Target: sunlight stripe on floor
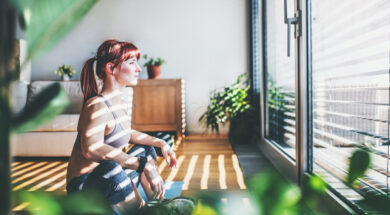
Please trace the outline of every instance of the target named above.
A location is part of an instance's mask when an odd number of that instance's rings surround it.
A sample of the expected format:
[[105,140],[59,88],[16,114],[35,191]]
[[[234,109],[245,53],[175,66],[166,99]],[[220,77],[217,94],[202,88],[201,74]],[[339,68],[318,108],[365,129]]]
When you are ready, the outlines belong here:
[[27,207],[27,206],[31,204],[29,202],[25,202],[17,206],[12,209],[14,211],[21,211]]
[[220,189],[227,189],[226,180],[226,174],[224,164],[224,155],[219,155],[218,158],[219,177]]
[[204,160],[203,171],[202,177],[201,180],[201,189],[203,190],[208,189],[208,185],[209,171],[210,167],[211,155],[206,155]]
[[246,189],[246,186],[244,180],[243,174],[239,165],[239,161],[238,160],[237,155],[233,154],[232,156],[233,166],[236,173],[237,181],[240,188],[241,189]]
[[160,175],[162,173],[165,168],[167,164],[165,160],[162,160],[161,163],[158,168]]
[[170,170],[172,171],[170,173],[166,180],[167,182],[172,181],[176,178],[175,177],[183,162],[185,157],[186,156],[183,155],[179,156],[177,164],[177,167]]
[[198,155],[193,155],[190,161],[189,167],[188,167],[186,175],[184,179],[184,184],[182,189],[185,190],[187,190],[191,179],[194,172],[194,171],[198,157]]
[[48,192],[53,191],[54,191],[64,186],[65,186],[66,182],[66,179],[63,179],[63,180],[58,183],[57,183],[53,185],[44,191],[50,191]]
[[55,181],[60,178],[62,178],[66,177],[66,171],[67,173],[66,169],[61,172],[57,174],[56,175],[51,177],[44,181],[43,181],[29,189],[27,190],[30,191],[35,191]]
[[12,162],[11,167],[14,167],[20,164],[22,162]]
[[176,152],[181,144],[182,144],[183,141],[181,137],[177,137],[179,138],[175,141],[177,142],[174,142],[173,150]]
[[11,172],[15,171],[22,168],[32,164],[36,162],[27,162],[23,164],[22,164],[11,169]]
[[58,165],[59,164],[63,163],[61,162],[56,162],[52,163],[48,164],[50,165],[45,166],[34,171],[28,173],[17,178],[13,180],[12,179],[12,183],[16,183],[25,179],[33,176],[46,170]]
[[31,179],[13,188],[13,191],[18,190],[29,185],[38,181],[44,178],[49,176],[55,172],[57,172],[59,170],[63,169],[67,167],[68,163],[67,162],[49,171],[45,172],[45,173]]
[[48,163],[49,162],[41,162],[37,163],[26,168],[22,170],[17,171],[11,174],[11,177],[15,177],[28,171],[32,171],[31,170],[41,166]]

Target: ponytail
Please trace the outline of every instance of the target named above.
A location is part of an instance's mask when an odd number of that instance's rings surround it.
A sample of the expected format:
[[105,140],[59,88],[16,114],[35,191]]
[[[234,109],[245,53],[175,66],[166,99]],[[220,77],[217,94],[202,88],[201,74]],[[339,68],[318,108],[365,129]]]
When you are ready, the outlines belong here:
[[84,66],[82,70],[80,78],[80,82],[84,98],[84,100],[83,105],[89,99],[93,97],[98,95],[98,88],[95,77],[93,65],[94,65],[95,58],[91,58],[85,62]]
[[[83,93],[84,99],[84,103],[89,99],[93,97],[98,95],[99,91],[97,83],[95,76],[95,72],[98,79],[104,82],[106,74],[105,73],[105,68],[106,64],[110,62],[114,64],[114,67],[118,65],[124,61],[132,57],[140,58],[140,53],[137,47],[135,47],[132,43],[126,42],[120,42],[116,40],[107,40],[101,44],[98,49],[95,57],[90,59],[86,61],[82,70],[80,78],[80,82]],[[94,69],[94,62],[96,59],[96,72]]]

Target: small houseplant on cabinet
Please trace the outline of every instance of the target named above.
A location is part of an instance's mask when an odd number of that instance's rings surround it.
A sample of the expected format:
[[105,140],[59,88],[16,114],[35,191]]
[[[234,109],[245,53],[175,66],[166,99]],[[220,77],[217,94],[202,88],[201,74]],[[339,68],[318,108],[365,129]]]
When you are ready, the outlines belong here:
[[57,68],[57,69],[54,73],[60,76],[60,77],[62,81],[66,81],[70,80],[70,79],[76,72],[72,66],[70,65],[62,65]]
[[213,90],[210,94],[210,103],[208,106],[206,111],[200,117],[198,121],[213,132],[219,133],[219,126],[224,124],[230,121],[228,137],[231,142],[249,142],[253,133],[255,121],[254,113],[255,113],[250,103],[249,93],[249,86],[246,85],[245,73],[238,77],[235,83],[226,86],[219,90]]
[[146,54],[142,56],[146,61],[144,64],[145,67],[147,68],[148,74],[149,79],[159,79],[161,74],[161,65],[165,63],[166,61],[161,58],[153,59],[155,58],[148,58],[148,56]]

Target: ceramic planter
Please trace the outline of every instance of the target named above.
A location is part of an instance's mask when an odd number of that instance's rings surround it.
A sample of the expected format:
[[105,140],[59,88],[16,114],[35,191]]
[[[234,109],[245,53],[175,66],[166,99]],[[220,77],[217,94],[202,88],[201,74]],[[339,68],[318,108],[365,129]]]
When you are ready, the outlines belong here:
[[64,76],[61,76],[61,81],[69,81],[70,79],[70,77],[66,75],[62,75]]
[[150,66],[148,67],[147,68],[148,74],[148,78],[151,79],[158,79],[160,78],[161,70],[161,66]]

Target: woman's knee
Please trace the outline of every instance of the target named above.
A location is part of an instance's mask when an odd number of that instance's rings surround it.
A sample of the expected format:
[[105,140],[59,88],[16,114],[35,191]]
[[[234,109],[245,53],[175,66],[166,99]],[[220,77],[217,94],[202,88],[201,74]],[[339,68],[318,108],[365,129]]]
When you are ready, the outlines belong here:
[[157,161],[157,156],[155,148],[152,146],[147,146],[146,153],[146,157],[150,156],[155,160]]
[[121,166],[117,163],[113,161],[102,161],[88,177],[84,186],[85,189],[93,189],[97,190],[108,200],[110,204],[115,204],[124,200],[132,193],[133,189],[132,185],[131,180],[127,175]]
[[119,172],[123,171],[123,168],[117,162],[110,160],[103,160],[105,161],[101,161],[99,165],[94,169],[93,173],[96,173],[93,175],[100,175],[104,178],[109,178],[114,175],[118,174]]
[[110,189],[108,193],[108,199],[111,204],[116,204],[126,199],[130,196],[133,191],[133,185],[130,178],[122,171],[121,173],[116,175],[109,179]]
[[150,157],[154,159],[155,160],[157,160],[157,155],[155,150],[153,146],[148,146],[136,144],[128,153],[130,155],[138,157],[144,156],[145,157]]

